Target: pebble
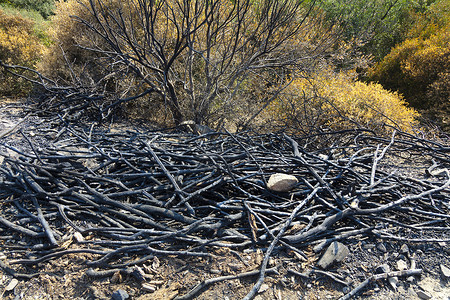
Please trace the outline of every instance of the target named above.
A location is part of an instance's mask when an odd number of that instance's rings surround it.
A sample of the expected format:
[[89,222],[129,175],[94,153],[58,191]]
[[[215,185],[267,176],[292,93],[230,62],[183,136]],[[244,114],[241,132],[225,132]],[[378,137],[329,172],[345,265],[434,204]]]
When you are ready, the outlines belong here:
[[400,249],[400,253],[403,254],[407,254],[409,253],[409,249],[407,245],[408,244],[403,244]]
[[403,259],[402,261],[401,259],[397,261],[397,269],[400,271],[406,270],[407,268],[407,264]]
[[278,173],[271,175],[267,183],[267,188],[270,190],[278,192],[286,192],[290,190],[298,183],[298,179],[295,176],[286,174]]
[[129,299],[129,296],[127,292],[121,289],[119,289],[112,294],[111,299],[112,300],[124,300]]
[[5,291],[8,292],[14,290],[15,286],[16,287],[19,282],[16,278],[13,278],[8,284],[5,288]]
[[3,260],[7,258],[5,254],[1,252],[0,253],[0,260]]
[[75,232],[73,235],[73,236],[75,239],[77,243],[80,243],[86,240],[84,238],[83,236],[80,232]]
[[378,243],[376,247],[377,247],[378,250],[384,253],[388,252],[387,251],[386,246],[385,247],[384,243]]
[[379,274],[390,272],[390,268],[389,265],[385,264],[378,266],[375,270],[376,273]]
[[269,285],[267,284],[262,284],[258,292],[258,293],[262,293],[268,290],[269,289]]
[[350,288],[346,286],[346,287],[343,288],[342,291],[345,295],[346,294],[350,292]]
[[427,292],[419,290],[419,291],[416,292],[417,295],[420,299],[427,300],[432,298],[432,296]]
[[118,271],[114,273],[111,278],[110,281],[112,284],[116,284],[122,282],[122,276],[120,272],[121,271]]
[[392,288],[396,291],[397,291],[397,285],[399,281],[397,277],[389,277],[388,280],[389,283]]
[[441,273],[444,277],[448,279],[449,277],[450,279],[450,269],[446,266],[444,264],[440,264],[440,267]]
[[332,265],[336,263],[342,262],[347,256],[349,254],[349,250],[348,247],[341,243],[336,241],[332,243],[331,243],[323,255],[318,262],[318,266],[324,269],[326,269]]

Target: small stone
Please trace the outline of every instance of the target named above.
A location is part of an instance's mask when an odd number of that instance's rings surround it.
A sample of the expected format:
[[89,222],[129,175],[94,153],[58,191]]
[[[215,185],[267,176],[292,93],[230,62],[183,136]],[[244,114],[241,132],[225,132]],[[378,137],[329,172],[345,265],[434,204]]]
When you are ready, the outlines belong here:
[[118,271],[116,272],[112,275],[110,282],[113,284],[116,284],[122,282],[122,276],[120,272],[121,271]]
[[79,243],[86,241],[85,240],[83,236],[80,232],[75,232],[73,235],[73,236],[78,244]]
[[384,243],[378,243],[376,247],[377,247],[378,250],[384,253],[388,252],[387,251],[386,246],[385,247]]
[[318,266],[324,269],[325,269],[336,263],[342,262],[349,253],[349,251],[348,247],[341,243],[336,241],[332,243],[331,243],[323,255],[318,262]]
[[14,290],[15,286],[16,287],[19,282],[16,278],[13,278],[8,284],[5,288],[5,291],[8,292]]
[[258,292],[258,293],[262,293],[266,291],[270,288],[268,284],[262,284]]
[[397,269],[400,271],[406,270],[407,268],[407,264],[403,259],[402,261],[401,259],[397,261]]
[[156,291],[156,287],[152,285],[147,283],[143,283],[141,286],[142,290],[148,293],[152,293]]
[[409,249],[407,245],[408,244],[403,244],[400,249],[400,253],[403,254],[407,255],[408,253],[409,255]]
[[345,295],[346,294],[350,292],[350,288],[346,286],[346,287],[343,288],[342,291]]
[[450,269],[446,266],[444,264],[440,264],[440,267],[441,273],[444,277],[448,279],[449,277],[450,279]]
[[219,274],[222,272],[220,270],[216,269],[210,269],[210,273],[215,274]]
[[378,266],[375,270],[376,273],[379,274],[386,273],[390,272],[390,268],[389,265],[385,264]]
[[397,277],[390,277],[389,276],[388,281],[390,285],[394,290],[395,291],[397,291],[397,285],[399,281]]
[[4,253],[0,252],[0,260],[3,260],[7,258],[7,257]]
[[420,290],[416,292],[417,296],[421,299],[426,300],[433,298],[432,297],[429,293],[421,290]]
[[267,184],[267,188],[270,190],[278,192],[285,192],[289,191],[298,183],[298,179],[294,176],[286,174],[278,173],[274,174],[272,174],[269,179]]
[[111,299],[112,300],[124,300],[129,299],[129,296],[127,292],[121,289],[119,289],[112,294]]

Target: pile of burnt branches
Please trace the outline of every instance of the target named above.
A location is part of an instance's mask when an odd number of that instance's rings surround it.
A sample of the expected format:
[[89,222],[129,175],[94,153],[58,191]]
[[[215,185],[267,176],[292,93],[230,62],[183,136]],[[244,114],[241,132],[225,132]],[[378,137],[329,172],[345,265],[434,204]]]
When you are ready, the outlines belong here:
[[[260,270],[260,283],[264,275],[268,259],[275,247],[284,247],[303,255],[302,249],[310,245],[318,252],[333,241],[360,235],[375,237],[379,239],[415,242],[431,242],[448,241],[447,236],[439,236],[450,228],[450,178],[447,168],[450,162],[450,148],[440,143],[418,138],[401,132],[394,132],[390,138],[379,137],[368,131],[361,130],[325,133],[306,137],[290,137],[284,134],[214,133],[198,136],[178,132],[118,131],[61,126],[54,129],[51,141],[44,145],[34,142],[37,130],[31,135],[24,129],[19,135],[28,142],[22,148],[15,146],[4,135],[1,142],[0,193],[0,233],[4,250],[14,250],[8,261],[9,265],[34,265],[71,253],[91,253],[95,259],[86,263],[93,268],[91,275],[129,267],[146,261],[155,255],[206,256],[213,257],[211,247],[226,247],[236,250],[253,247],[265,249],[265,257]],[[275,173],[293,174],[299,181],[290,192],[274,192],[267,188],[268,178]],[[70,239],[76,239],[78,247],[67,249],[63,246]],[[27,277],[4,265],[12,275]]]

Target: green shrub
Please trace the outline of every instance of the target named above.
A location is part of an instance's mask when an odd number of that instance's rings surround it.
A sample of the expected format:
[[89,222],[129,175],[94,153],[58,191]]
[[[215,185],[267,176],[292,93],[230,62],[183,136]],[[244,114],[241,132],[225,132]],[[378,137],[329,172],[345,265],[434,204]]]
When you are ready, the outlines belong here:
[[11,6],[15,8],[38,11],[43,18],[47,18],[52,15],[55,8],[55,0],[0,0],[0,4],[5,4]]
[[358,47],[364,55],[371,56],[375,61],[379,61],[389,53],[390,49],[405,39],[410,28],[414,26],[417,21],[416,15],[429,11],[429,7],[437,0],[421,0],[417,1],[403,0],[376,0],[372,1],[360,0],[323,0],[319,4],[325,15],[326,20],[331,24],[338,24],[342,33],[342,39],[346,42],[352,42]]

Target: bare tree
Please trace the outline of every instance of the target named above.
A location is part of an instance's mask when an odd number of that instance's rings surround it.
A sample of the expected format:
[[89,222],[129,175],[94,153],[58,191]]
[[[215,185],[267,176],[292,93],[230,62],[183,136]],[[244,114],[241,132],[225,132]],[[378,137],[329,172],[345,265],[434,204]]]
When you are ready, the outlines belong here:
[[[124,1],[108,0],[90,0],[86,2],[80,2],[88,13],[84,16],[76,16],[77,20],[92,31],[102,42],[83,46],[108,59],[108,72],[133,74],[140,88],[138,93],[128,99],[155,94],[163,98],[172,116],[175,124],[179,124],[185,119],[192,119],[197,123],[217,122],[224,118],[222,113],[234,109],[240,92],[252,76],[262,76],[283,81],[289,77],[289,67],[295,66],[305,57],[299,54],[300,35],[304,37],[309,33],[308,29],[312,25],[308,17],[316,1],[272,0],[206,0],[128,0]],[[274,95],[265,95],[262,103],[272,100]],[[284,70],[282,76],[277,70]]]

